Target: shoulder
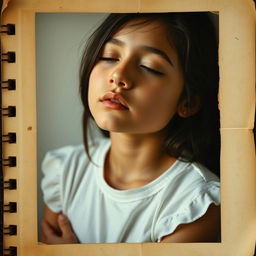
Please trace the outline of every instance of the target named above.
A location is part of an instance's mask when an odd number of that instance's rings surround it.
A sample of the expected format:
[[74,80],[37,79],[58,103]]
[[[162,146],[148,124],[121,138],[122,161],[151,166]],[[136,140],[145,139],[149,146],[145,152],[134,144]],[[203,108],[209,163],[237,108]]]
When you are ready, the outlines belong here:
[[75,146],[70,145],[51,150],[46,153],[42,163],[43,169],[44,171],[44,167],[53,166],[59,167],[62,163],[63,163],[69,158],[75,155],[78,155],[83,150],[83,146],[81,145]]
[[178,180],[177,181],[177,188],[180,193],[179,195],[187,199],[183,200],[184,206],[181,203],[180,208],[186,208],[194,203],[199,203],[201,199],[203,202],[209,201],[213,201],[217,204],[221,203],[220,202],[220,182],[219,178],[212,172],[203,165],[199,163],[182,163],[184,167]]
[[166,192],[165,194],[167,198],[172,196],[172,203],[176,200],[180,203],[180,198],[186,198],[186,200],[182,200],[182,202],[187,203],[193,200],[198,196],[208,191],[212,192],[216,196],[218,196],[220,188],[220,179],[213,173],[204,166],[198,163],[193,163],[177,160],[174,166],[174,168],[170,169],[167,181]]
[[[158,213],[154,236],[155,240],[160,241],[161,237],[172,234],[181,225],[192,223],[205,216],[209,209],[214,209],[210,211],[219,211],[220,199],[220,185],[219,178],[204,166],[197,163],[188,163],[179,161],[176,165],[174,172],[175,174],[170,180],[168,185],[163,193],[161,207]],[[209,217],[206,219],[210,221]]]
[[[76,189],[81,180],[92,170],[92,162],[90,162],[86,154],[83,144],[74,146],[70,145],[52,150],[47,152],[44,159],[42,163],[42,168],[43,176],[41,182],[41,187],[43,192],[44,200],[48,207],[55,212],[58,212],[63,209],[63,206],[66,201],[65,198],[69,198],[71,191],[76,191]],[[90,153],[92,160],[97,159],[97,155],[101,148],[108,142],[100,140],[98,141],[90,142],[89,147]]]
[[179,161],[177,168],[180,169],[176,171],[176,175],[174,181],[176,182],[171,181],[173,186],[175,186],[176,190],[179,191],[179,195],[186,194],[187,198],[191,200],[197,196],[207,191],[211,191],[218,194],[220,189],[220,179],[212,172],[200,163],[192,163]]
[[67,146],[51,150],[46,153],[41,165],[43,176],[41,180],[41,186],[43,194],[44,201],[50,209],[54,212],[59,212],[62,210],[61,193],[61,189],[63,181],[63,177],[67,171],[69,167],[69,163],[73,156],[79,154],[82,150],[82,146],[80,145],[78,146]]
[[199,163],[195,162],[193,163],[191,163],[189,168],[199,177],[205,181],[205,182],[209,182],[214,181],[219,182],[219,177],[217,176],[207,168],[203,165]]
[[173,242],[210,242],[217,242],[220,238],[220,233],[221,229],[220,222],[220,206],[218,206],[213,204],[209,206],[209,207],[204,215],[195,221],[190,223],[183,223],[179,224],[175,231],[171,234],[166,235],[161,238],[161,242],[166,242],[164,243]]
[[186,180],[186,178],[192,181],[197,180],[199,181],[200,180],[203,182],[219,182],[219,177],[217,176],[205,166],[197,162],[185,162],[177,159],[178,165],[179,163],[178,168],[180,168],[180,176],[184,179]]
[[[48,151],[45,155],[45,156],[42,162],[42,166],[43,172],[44,172],[50,169],[62,169],[66,167],[70,168],[72,165],[77,164],[83,164],[89,161],[88,157],[85,151],[85,148],[83,144],[79,144],[81,145],[69,145]],[[96,139],[98,140],[90,141],[88,144],[89,152],[91,157],[93,158],[97,151],[100,151],[101,147],[108,143],[108,140],[104,139]]]

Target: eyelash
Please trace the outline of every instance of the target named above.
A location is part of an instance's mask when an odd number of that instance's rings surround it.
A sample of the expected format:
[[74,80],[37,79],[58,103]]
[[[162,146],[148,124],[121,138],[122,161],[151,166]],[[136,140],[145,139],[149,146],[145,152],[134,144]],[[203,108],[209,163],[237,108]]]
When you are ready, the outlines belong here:
[[[141,67],[147,71],[156,75],[161,76],[165,74],[163,73],[158,71],[150,68],[146,66],[142,65],[139,67]],[[103,61],[114,62],[120,60],[116,58],[104,57],[99,57],[99,60]]]
[[117,58],[103,57],[99,57],[99,60],[106,61],[118,61],[118,59]]
[[141,66],[141,67],[149,72],[154,74],[160,76],[164,75],[164,73],[158,71],[150,68],[146,66],[142,65]]

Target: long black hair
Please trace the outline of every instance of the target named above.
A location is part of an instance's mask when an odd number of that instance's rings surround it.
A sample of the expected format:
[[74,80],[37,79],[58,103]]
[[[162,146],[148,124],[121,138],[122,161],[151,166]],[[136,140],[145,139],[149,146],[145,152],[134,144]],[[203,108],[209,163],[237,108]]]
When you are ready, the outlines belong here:
[[[219,176],[220,148],[218,97],[219,70],[218,63],[218,47],[215,29],[207,13],[203,12],[194,12],[192,13],[138,13],[110,14],[100,26],[95,31],[88,40],[81,60],[80,73],[80,89],[81,99],[84,107],[83,118],[83,132],[85,149],[90,160],[88,145],[87,131],[88,121],[92,116],[89,109],[88,102],[88,86],[90,74],[98,58],[105,43],[123,26],[132,20],[137,19],[136,25],[141,25],[152,22],[159,21],[163,23],[168,28],[170,43],[176,48],[180,64],[183,70],[184,78],[184,87],[180,101],[185,99],[188,110],[194,107],[195,104],[200,104],[199,110],[193,115],[186,118],[183,118],[176,114],[165,128],[167,132],[165,147],[166,151],[169,155],[185,161],[194,162],[200,162]],[[105,137],[110,137],[107,131],[101,130]]]

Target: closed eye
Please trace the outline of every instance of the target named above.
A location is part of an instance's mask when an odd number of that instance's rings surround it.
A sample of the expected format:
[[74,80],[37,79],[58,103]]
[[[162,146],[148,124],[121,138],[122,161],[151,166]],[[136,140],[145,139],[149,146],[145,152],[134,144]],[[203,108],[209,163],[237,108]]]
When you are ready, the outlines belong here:
[[160,76],[164,75],[165,74],[161,72],[150,68],[146,66],[142,65],[141,66],[142,68],[149,72]]
[[[142,68],[146,70],[146,71],[154,74],[157,75],[161,76],[165,74],[161,72],[148,67],[143,65],[141,65]],[[99,57],[99,60],[103,61],[112,62],[119,61],[119,59],[118,58],[104,57]]]
[[120,59],[108,57],[99,57],[99,60],[106,61],[110,61],[110,62],[114,61],[118,61]]

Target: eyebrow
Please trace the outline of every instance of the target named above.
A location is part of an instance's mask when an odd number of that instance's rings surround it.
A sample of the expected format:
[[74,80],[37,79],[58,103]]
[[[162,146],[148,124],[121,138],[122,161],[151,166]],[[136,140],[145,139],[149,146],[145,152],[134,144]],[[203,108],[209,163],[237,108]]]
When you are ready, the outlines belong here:
[[[140,48],[147,51],[158,55],[163,58],[172,66],[174,66],[172,61],[171,60],[165,52],[161,50],[150,46],[144,45],[143,44]],[[120,46],[125,46],[125,43],[122,41],[118,39],[113,38],[109,39],[106,43],[110,43]]]

